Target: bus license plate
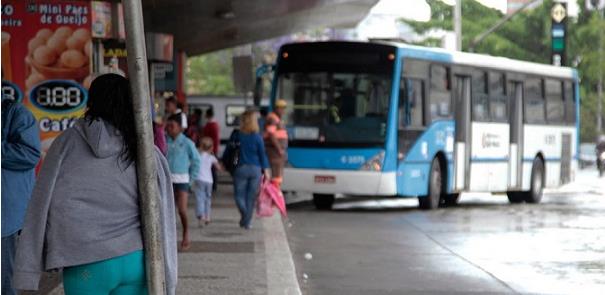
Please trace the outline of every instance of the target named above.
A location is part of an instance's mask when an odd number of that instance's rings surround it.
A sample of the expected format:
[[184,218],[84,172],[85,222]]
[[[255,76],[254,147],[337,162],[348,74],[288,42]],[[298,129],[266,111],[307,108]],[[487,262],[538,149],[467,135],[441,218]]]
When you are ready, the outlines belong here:
[[336,182],[336,178],[335,176],[317,175],[314,177],[314,181],[315,183],[328,184],[332,184]]

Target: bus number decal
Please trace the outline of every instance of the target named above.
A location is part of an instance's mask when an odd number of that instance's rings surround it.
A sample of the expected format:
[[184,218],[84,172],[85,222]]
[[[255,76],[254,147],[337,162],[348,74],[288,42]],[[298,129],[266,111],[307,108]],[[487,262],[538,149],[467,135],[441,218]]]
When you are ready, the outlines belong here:
[[500,140],[501,140],[500,136],[497,134],[488,133],[484,133],[482,137],[482,147],[485,148],[493,148],[491,147],[497,148],[501,146]]
[[556,139],[555,135],[551,134],[547,134],[549,135],[545,135],[544,141],[545,145],[555,145],[556,141]]
[[352,156],[342,156],[341,158],[341,162],[344,164],[361,164],[365,163],[365,157],[360,155],[354,155]]

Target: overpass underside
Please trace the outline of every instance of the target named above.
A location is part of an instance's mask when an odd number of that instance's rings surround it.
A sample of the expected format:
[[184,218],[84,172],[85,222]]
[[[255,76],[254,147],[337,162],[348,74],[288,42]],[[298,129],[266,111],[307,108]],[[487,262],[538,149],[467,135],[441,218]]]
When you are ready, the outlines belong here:
[[191,56],[271,38],[321,27],[351,27],[363,19],[379,0],[143,0],[146,31],[173,34],[175,49],[182,50]]

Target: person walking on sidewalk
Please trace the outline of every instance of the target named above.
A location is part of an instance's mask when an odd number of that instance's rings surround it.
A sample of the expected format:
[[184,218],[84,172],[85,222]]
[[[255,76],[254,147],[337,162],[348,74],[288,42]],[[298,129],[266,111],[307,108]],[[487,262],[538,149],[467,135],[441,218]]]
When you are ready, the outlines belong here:
[[199,150],[201,162],[200,169],[198,176],[194,181],[193,190],[196,200],[196,215],[198,219],[198,225],[201,227],[210,223],[211,204],[213,180],[212,173],[212,169],[222,170],[221,166],[217,159],[213,153],[213,140],[209,137],[203,137],[200,141],[200,150]]
[[171,96],[165,100],[165,109],[167,116],[166,120],[170,117],[174,115],[178,115],[179,117],[179,123],[183,131],[187,129],[188,127],[188,121],[187,116],[179,106],[179,104],[174,96]]
[[250,230],[256,197],[259,187],[262,173],[268,178],[268,162],[263,141],[259,133],[258,122],[256,116],[256,112],[249,110],[241,114],[240,127],[240,131],[237,136],[240,143],[239,163],[234,172],[234,184],[235,200],[241,216],[240,223],[240,227]]
[[[63,284],[66,295],[93,294],[147,294],[147,288],[137,174],[138,157],[132,94],[128,80],[118,74],[106,74],[98,77],[91,83],[85,116],[76,121],[74,127],[66,130],[53,141],[38,175],[17,249],[14,279],[14,287],[24,290],[37,290],[42,272],[63,269]],[[174,205],[168,163],[157,147],[154,155],[158,176],[160,223],[166,279],[166,294],[175,294],[177,279],[177,261]]]
[[168,149],[167,156],[172,178],[177,207],[183,230],[182,234],[181,249],[184,251],[189,249],[190,243],[188,232],[188,222],[187,211],[188,197],[190,185],[197,177],[200,169],[200,158],[194,143],[182,133],[181,118],[180,113],[169,117],[167,123],[167,141]]
[[12,284],[12,280],[17,236],[22,227],[28,203],[30,199],[35,178],[34,169],[41,157],[41,147],[38,129],[35,119],[31,112],[20,103],[10,99],[3,99],[1,109],[1,122],[2,130],[1,139],[2,143],[1,194],[2,205],[1,210],[1,287],[3,295],[13,295],[17,293]]
[[197,145],[199,145],[199,140],[200,142],[202,132],[201,131],[202,111],[199,109],[194,109],[193,114],[190,115],[188,119],[188,127],[184,130],[184,134],[190,139]]
[[163,124],[163,118],[160,116],[156,116],[152,124],[154,136],[154,145],[158,147],[164,156],[167,152],[166,137]]
[[283,180],[283,172],[287,157],[288,135],[286,129],[283,124],[282,120],[287,104],[286,100],[280,99],[275,102],[275,111],[268,114],[265,120],[264,137],[265,144],[267,149],[267,153],[271,167],[271,180],[279,189]]
[[[212,151],[215,156],[218,155],[219,148],[220,144],[220,127],[218,123],[214,118],[214,111],[212,107],[207,109],[205,115],[207,120],[205,125],[203,126],[202,133],[204,137],[210,137],[213,143],[213,149]],[[212,175],[214,182],[211,190],[216,191],[218,182],[217,177],[217,172],[214,167],[212,170]]]

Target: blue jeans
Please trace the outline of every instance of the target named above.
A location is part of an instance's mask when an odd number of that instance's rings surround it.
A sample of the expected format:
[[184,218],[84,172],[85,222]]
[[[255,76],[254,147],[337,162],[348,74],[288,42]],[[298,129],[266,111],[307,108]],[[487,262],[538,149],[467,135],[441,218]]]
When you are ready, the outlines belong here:
[[213,184],[199,180],[195,180],[193,188],[193,192],[195,196],[196,200],[196,216],[198,219],[201,218],[208,220],[210,219],[211,207],[211,202],[212,188]]
[[17,236],[17,232],[13,234],[0,239],[2,244],[1,248],[1,289],[2,295],[16,295],[16,290],[12,286],[12,279],[14,263],[14,258],[16,249],[15,245]]
[[261,175],[261,169],[259,166],[249,165],[244,165],[237,167],[234,173],[234,182],[235,200],[241,216],[240,223],[240,227],[249,227],[253,216],[255,202],[260,183]]

